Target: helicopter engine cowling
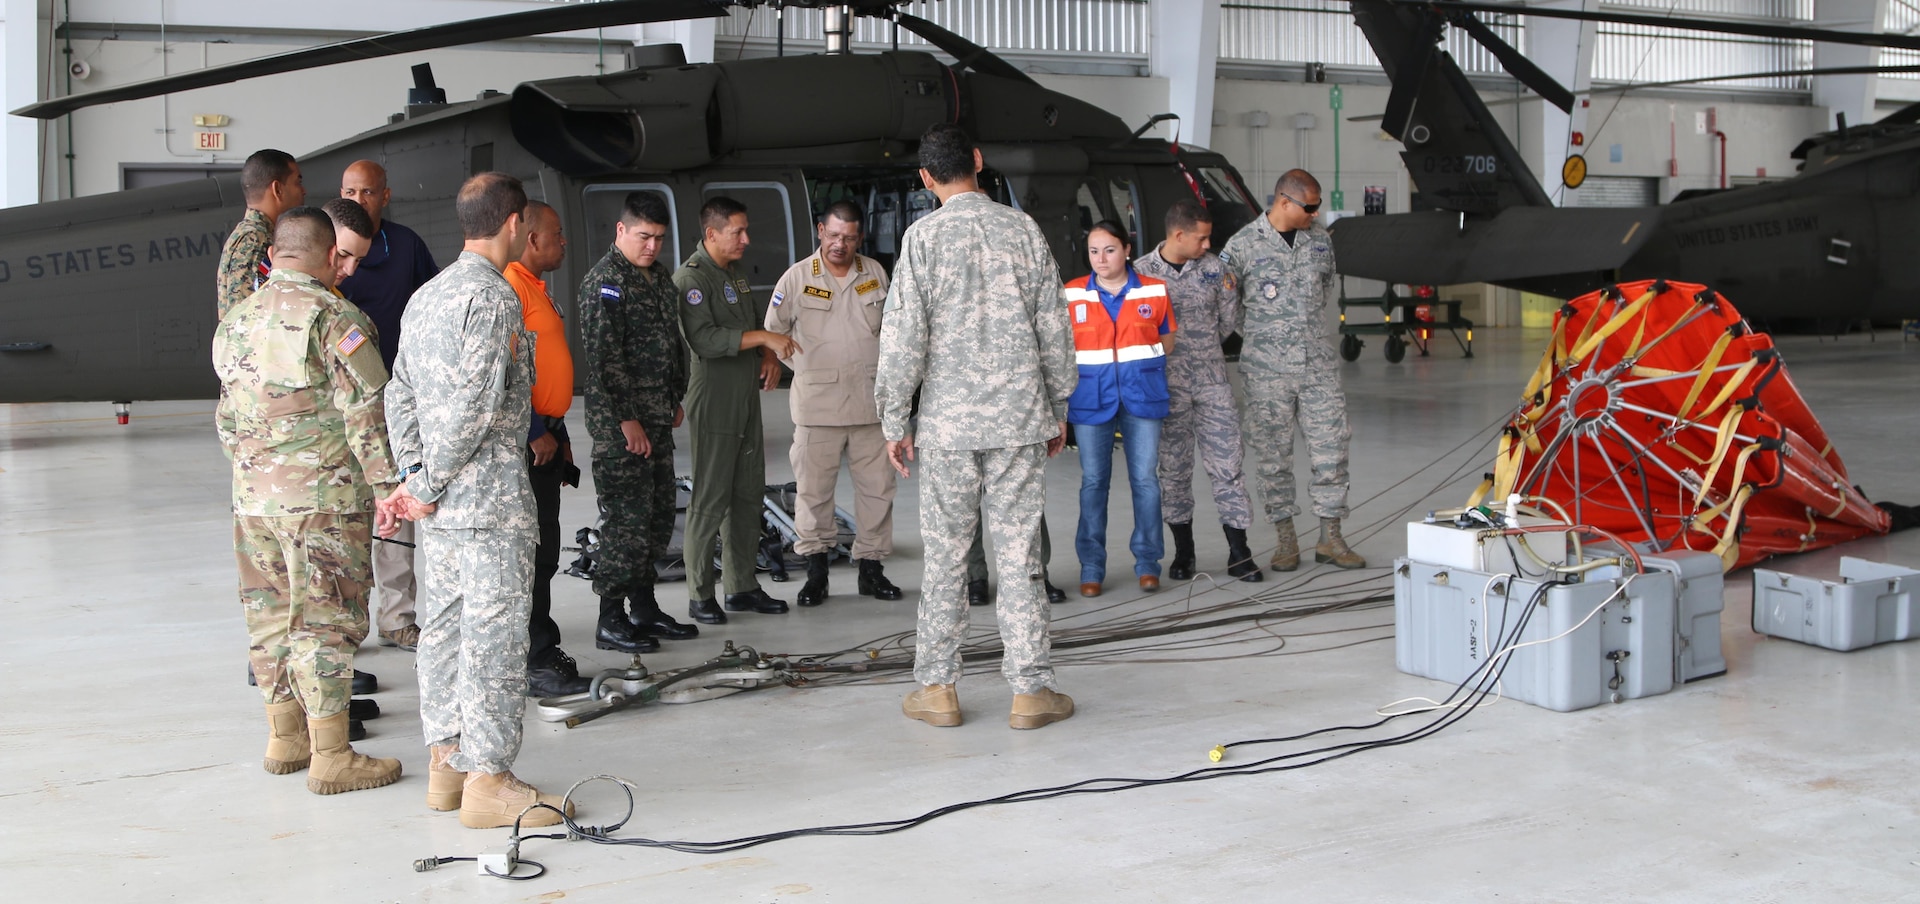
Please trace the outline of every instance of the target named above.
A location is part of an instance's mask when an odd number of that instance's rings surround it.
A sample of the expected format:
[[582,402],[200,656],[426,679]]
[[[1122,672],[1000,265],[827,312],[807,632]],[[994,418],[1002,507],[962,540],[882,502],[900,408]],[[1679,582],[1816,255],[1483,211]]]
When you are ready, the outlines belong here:
[[613,75],[539,81],[522,84],[514,91],[510,108],[510,123],[516,140],[549,166],[568,175],[583,177],[630,169],[671,170],[700,166],[717,157],[717,131],[711,109],[720,70],[708,64],[629,71]]

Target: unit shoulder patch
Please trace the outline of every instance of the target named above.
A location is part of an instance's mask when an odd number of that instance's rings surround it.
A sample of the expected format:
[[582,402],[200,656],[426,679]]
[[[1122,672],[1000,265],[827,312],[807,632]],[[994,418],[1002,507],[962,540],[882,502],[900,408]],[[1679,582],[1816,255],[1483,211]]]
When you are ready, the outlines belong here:
[[691,306],[698,306],[703,302],[704,298],[702,290],[695,288],[687,291],[685,297],[687,303]]

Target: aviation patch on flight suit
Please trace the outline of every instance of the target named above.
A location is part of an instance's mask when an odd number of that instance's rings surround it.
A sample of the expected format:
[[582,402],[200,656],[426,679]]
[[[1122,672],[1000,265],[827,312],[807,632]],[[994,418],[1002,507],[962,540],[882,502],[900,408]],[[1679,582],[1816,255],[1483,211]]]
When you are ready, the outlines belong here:
[[856,286],[854,290],[856,293],[861,295],[866,294],[878,288],[879,284],[878,279],[871,279]]
[[357,327],[351,327],[347,333],[337,344],[337,348],[342,356],[349,356],[366,342],[366,335]]
[[804,287],[805,294],[827,300],[831,300],[833,293],[829,290],[810,285]]
[[726,299],[729,304],[738,304],[738,296],[734,288],[730,283],[723,286],[723,293]]
[[694,289],[689,289],[686,294],[686,300],[689,305],[696,306],[702,303],[703,297],[702,291],[696,288]]

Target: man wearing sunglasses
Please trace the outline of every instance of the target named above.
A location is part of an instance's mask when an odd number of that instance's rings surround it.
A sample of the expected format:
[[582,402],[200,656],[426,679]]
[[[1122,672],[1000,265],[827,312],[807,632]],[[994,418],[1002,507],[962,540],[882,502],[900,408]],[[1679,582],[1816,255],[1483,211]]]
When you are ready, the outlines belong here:
[[1279,177],[1270,209],[1231,237],[1220,256],[1237,278],[1242,305],[1238,330],[1245,339],[1239,362],[1246,386],[1245,441],[1256,460],[1255,474],[1269,519],[1276,524],[1277,548],[1269,564],[1277,571],[1295,571],[1301,558],[1293,518],[1301,511],[1295,500],[1293,441],[1296,420],[1306,436],[1312,467],[1311,503],[1321,527],[1314,560],[1347,569],[1364,568],[1366,561],[1347,546],[1339,527],[1347,512],[1349,423],[1327,311],[1338,295],[1334,256],[1330,235],[1313,221],[1322,200],[1318,180],[1297,168]]

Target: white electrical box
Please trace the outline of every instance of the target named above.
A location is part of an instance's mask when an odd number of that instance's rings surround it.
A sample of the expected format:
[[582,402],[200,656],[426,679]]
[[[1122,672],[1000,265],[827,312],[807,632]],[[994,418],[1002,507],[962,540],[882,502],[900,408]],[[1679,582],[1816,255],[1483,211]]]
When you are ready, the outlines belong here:
[[1483,525],[1461,527],[1450,521],[1414,522],[1408,524],[1407,556],[1410,560],[1495,574],[1506,573],[1521,576],[1543,576],[1548,572],[1542,562],[1564,567],[1570,560],[1575,544],[1566,525],[1546,519],[1523,516],[1517,519],[1518,527],[1529,529],[1558,527],[1564,529],[1504,535],[1502,528]]

